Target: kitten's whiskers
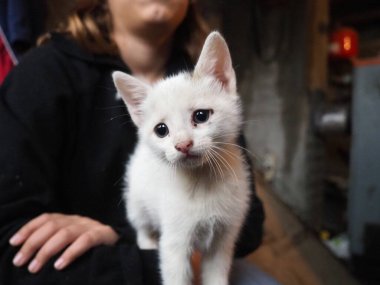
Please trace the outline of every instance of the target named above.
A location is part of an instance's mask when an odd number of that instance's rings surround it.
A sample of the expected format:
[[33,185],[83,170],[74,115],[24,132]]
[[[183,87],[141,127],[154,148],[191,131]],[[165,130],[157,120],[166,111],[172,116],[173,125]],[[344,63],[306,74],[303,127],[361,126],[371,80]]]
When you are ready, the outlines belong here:
[[108,120],[108,122],[113,120],[117,118],[128,116],[130,115],[127,113],[125,114],[123,114],[112,117]]
[[223,172],[223,171],[219,162],[218,163],[218,159],[214,156],[216,155],[212,152],[212,149],[210,149],[208,150],[208,154],[209,154],[211,159],[215,165],[216,170],[217,169],[221,179],[224,179]]
[[210,179],[212,179],[212,175],[213,173],[216,181],[217,179],[217,175],[213,162],[211,160],[210,155],[208,151],[206,151],[205,154],[205,156],[207,163],[209,166],[211,170],[209,173],[210,177]]
[[233,168],[229,162],[217,151],[213,149],[210,149],[210,151],[214,153],[216,158],[219,159],[219,160],[226,168],[230,170],[234,177],[236,182],[238,182],[238,179],[236,174]]
[[253,158],[257,159],[257,155],[256,155],[250,151],[250,150],[235,143],[231,143],[216,141],[214,142],[215,144],[226,145],[234,146],[236,147],[251,155]]
[[236,159],[240,160],[241,158],[240,156],[227,149],[217,146],[213,145],[212,148],[215,149],[224,153],[230,157],[234,159]]

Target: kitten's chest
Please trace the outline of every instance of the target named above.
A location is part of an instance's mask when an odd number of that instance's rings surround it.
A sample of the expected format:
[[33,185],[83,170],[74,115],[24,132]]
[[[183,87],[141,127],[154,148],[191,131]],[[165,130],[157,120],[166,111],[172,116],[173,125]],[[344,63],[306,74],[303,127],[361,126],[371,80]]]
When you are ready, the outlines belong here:
[[246,185],[227,181],[211,184],[198,182],[193,182],[182,180],[177,185],[170,189],[168,188],[168,192],[163,201],[162,208],[170,218],[180,216],[182,221],[187,221],[190,226],[195,228],[201,235],[206,235],[206,229],[221,230],[222,226],[233,224],[242,214],[248,199],[248,193]]
[[[229,185],[229,189],[221,189],[222,187],[218,189],[197,189],[202,191],[202,194],[197,197],[193,200],[189,199],[186,206],[181,209],[182,221],[188,220],[182,225],[185,227],[192,228],[192,243],[194,247],[201,251],[210,250],[214,245],[218,244],[219,240],[225,236],[227,231],[232,228],[241,223],[246,211],[248,195],[245,195],[244,189],[237,189],[237,185]],[[208,192],[215,191],[212,193],[208,193],[209,195],[204,194]],[[179,215],[180,208],[178,211],[176,215]]]
[[210,217],[210,218],[199,221],[196,223],[192,237],[193,245],[197,250],[203,251],[209,249],[217,242],[220,237],[224,236],[225,232],[228,227],[223,223],[223,221],[216,217]]

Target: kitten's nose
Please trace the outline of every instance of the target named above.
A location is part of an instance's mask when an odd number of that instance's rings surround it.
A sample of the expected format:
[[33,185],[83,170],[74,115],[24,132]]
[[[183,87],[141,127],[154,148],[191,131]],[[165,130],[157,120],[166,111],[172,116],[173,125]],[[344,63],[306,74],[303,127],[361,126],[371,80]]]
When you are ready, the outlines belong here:
[[187,154],[193,145],[193,141],[192,140],[188,140],[188,141],[181,142],[175,145],[176,150],[177,150],[183,153]]

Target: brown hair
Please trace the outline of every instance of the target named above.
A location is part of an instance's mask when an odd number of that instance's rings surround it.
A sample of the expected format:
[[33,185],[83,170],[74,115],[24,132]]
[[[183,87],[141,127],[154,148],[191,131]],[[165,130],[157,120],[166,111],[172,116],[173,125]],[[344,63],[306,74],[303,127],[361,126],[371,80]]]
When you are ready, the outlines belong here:
[[[112,21],[106,0],[77,0],[74,6],[64,21],[59,24],[56,31],[66,33],[75,40],[85,49],[92,53],[99,54],[118,54],[118,50],[116,45],[110,36],[112,29]],[[195,1],[191,1],[187,14],[184,20],[178,28],[174,36],[175,43],[187,51],[191,58],[195,61],[199,54],[202,45],[209,31],[209,29],[197,9]],[[48,34],[41,37],[38,43],[40,44],[46,41]]]

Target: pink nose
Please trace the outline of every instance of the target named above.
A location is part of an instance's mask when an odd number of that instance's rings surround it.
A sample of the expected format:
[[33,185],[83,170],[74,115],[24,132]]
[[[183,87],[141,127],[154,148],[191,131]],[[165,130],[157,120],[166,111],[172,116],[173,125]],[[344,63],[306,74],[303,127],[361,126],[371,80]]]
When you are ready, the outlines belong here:
[[191,140],[187,141],[181,142],[175,145],[176,150],[177,150],[183,153],[187,154],[193,145],[193,141]]

